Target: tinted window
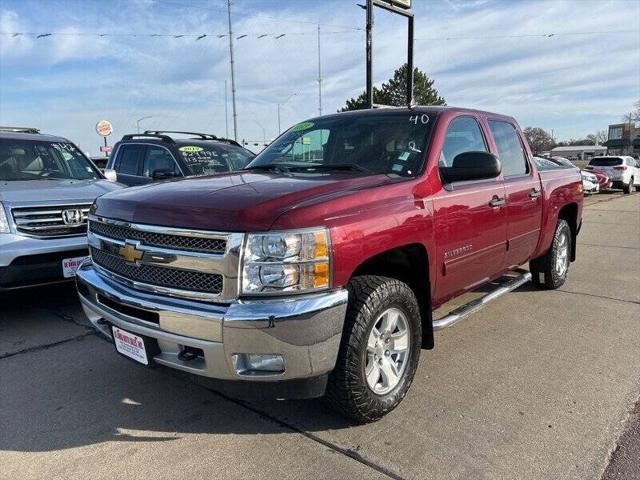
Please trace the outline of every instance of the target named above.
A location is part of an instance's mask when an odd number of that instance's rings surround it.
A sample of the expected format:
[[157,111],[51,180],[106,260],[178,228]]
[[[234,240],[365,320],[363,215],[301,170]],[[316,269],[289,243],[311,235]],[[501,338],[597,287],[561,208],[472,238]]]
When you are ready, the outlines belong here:
[[549,159],[533,156],[533,160],[539,170],[551,170],[555,169],[564,168],[564,166]]
[[82,180],[98,178],[98,174],[84,155],[72,143],[3,139],[0,142],[0,180],[10,181],[15,180],[64,179],[75,179]]
[[418,174],[424,161],[428,136],[433,122],[429,115],[417,112],[401,113],[387,111],[382,113],[354,113],[328,116],[297,124],[282,135],[258,155],[248,168],[252,169],[270,166],[278,166],[284,169],[306,171],[326,171],[332,168],[347,168],[365,173],[387,174],[410,177]]
[[143,176],[150,177],[152,176],[153,172],[159,170],[167,172],[171,172],[177,175],[180,174],[178,167],[171,153],[166,148],[155,146],[148,146],[147,149],[143,165]]
[[452,166],[453,161],[456,156],[461,153],[473,151],[487,151],[486,145],[480,128],[476,120],[471,117],[458,117],[451,122],[448,128],[439,161],[439,166]]
[[589,165],[594,166],[609,166],[622,165],[623,162],[621,158],[615,157],[596,157],[590,161]]
[[138,175],[140,161],[145,149],[145,145],[122,145],[119,150],[119,155],[118,153],[119,160],[116,167],[118,173],[130,175]]
[[502,166],[502,172],[505,177],[525,174],[529,171],[524,151],[515,127],[509,123],[500,121],[489,121],[489,126],[495,141],[498,151],[498,156]]

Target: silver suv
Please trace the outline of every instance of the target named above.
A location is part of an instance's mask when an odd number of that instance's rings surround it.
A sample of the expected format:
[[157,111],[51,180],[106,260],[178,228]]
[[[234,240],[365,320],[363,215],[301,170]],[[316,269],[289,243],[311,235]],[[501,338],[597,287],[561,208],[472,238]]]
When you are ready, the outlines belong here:
[[91,205],[96,197],[122,186],[105,180],[102,174],[73,143],[65,138],[41,134],[37,129],[27,128],[0,127],[0,291],[30,286],[71,280],[78,265],[87,256],[87,216]]

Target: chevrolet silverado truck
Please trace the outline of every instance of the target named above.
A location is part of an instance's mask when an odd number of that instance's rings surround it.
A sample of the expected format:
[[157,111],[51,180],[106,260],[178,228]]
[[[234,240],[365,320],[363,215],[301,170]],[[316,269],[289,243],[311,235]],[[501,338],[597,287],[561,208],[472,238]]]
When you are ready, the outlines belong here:
[[87,236],[87,218],[90,207],[96,197],[122,187],[106,180],[95,166],[75,145],[65,138],[43,134],[33,128],[0,127],[0,292],[31,286],[71,281],[78,266],[88,255]]
[[[144,365],[161,365],[204,376],[250,384],[257,390],[273,386],[288,395],[325,396],[338,411],[359,422],[374,421],[398,406],[414,379],[421,349],[434,348],[434,330],[449,326],[506,292],[530,280],[551,289],[562,286],[576,251],[576,237],[580,229],[583,199],[580,173],[569,169],[538,171],[522,131],[512,117],[451,107],[414,107],[348,112],[314,118],[291,127],[262,152],[242,171],[131,188],[101,196],[91,208],[89,220],[90,259],[77,272],[77,287],[85,313],[98,330],[112,339],[118,352]],[[484,285],[490,293],[438,319],[431,313],[450,299]]]

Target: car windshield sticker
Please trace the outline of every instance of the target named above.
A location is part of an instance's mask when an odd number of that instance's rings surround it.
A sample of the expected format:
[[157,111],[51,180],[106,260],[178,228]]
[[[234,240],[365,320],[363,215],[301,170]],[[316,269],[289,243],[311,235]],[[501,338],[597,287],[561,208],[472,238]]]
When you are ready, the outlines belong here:
[[[225,166],[220,160],[220,157],[225,158],[228,156],[214,150],[206,150],[201,147],[181,147],[179,149],[185,162],[188,164],[208,164],[212,166]],[[199,150],[190,150],[193,148],[197,149]],[[185,151],[185,148],[190,149]]]
[[393,164],[392,169],[394,172],[398,172],[402,171],[403,167],[402,165],[398,164]]
[[61,150],[65,150],[71,152],[76,152],[77,148],[72,144],[68,143],[52,143],[51,146],[57,149]]
[[410,152],[405,151],[400,155],[399,155],[398,159],[401,161],[406,161],[408,160],[410,156]]
[[200,152],[204,150],[202,147],[196,146],[182,146],[184,147],[180,147],[179,150],[180,151],[184,153],[191,153]]
[[314,126],[314,122],[303,122],[298,124],[291,128],[292,133],[293,132],[297,132],[306,130]]

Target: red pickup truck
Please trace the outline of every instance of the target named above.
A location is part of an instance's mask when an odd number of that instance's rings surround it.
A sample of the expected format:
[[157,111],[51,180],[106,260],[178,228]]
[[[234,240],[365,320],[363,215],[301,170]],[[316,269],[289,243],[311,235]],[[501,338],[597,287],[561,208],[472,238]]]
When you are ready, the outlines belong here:
[[[91,257],[77,272],[77,287],[84,310],[93,324],[113,341],[118,352],[145,365],[159,364],[199,375],[257,385],[259,391],[273,386],[283,396],[326,396],[340,412],[360,422],[374,421],[395,408],[405,395],[414,377],[421,349],[433,347],[433,330],[451,325],[492,299],[529,280],[551,289],[562,285],[574,256],[581,223],[583,195],[580,173],[568,169],[537,171],[525,138],[513,117],[445,106],[357,111],[319,117],[295,125],[279,137],[243,171],[125,189],[99,197],[90,211],[89,238]],[[490,294],[440,319],[433,319],[432,311],[454,297],[485,284],[499,282],[507,274],[527,262],[530,270],[496,285]]]

